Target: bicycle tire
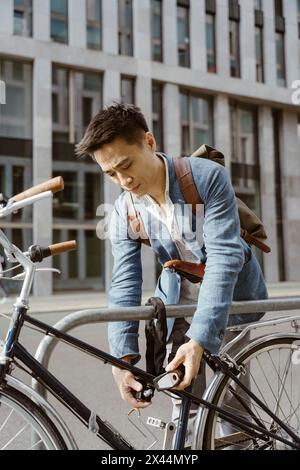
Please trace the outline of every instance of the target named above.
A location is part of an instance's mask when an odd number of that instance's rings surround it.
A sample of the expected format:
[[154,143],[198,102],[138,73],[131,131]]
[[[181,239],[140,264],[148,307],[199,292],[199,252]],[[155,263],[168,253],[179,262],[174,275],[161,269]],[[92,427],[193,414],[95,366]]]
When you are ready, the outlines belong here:
[[[0,450],[66,450],[67,447],[57,428],[44,411],[30,398],[14,388],[9,386],[0,387]],[[31,425],[31,434],[29,427]]]
[[[203,436],[199,436],[199,421],[196,433],[195,448],[217,450],[258,450],[256,449],[270,450],[285,445],[275,440],[268,445],[257,442],[242,431],[232,425],[230,430],[227,435],[224,432],[223,422],[215,410],[208,410],[205,422]],[[251,382],[250,389],[255,388],[261,392],[257,384],[253,379],[253,374],[249,365],[252,360],[254,367],[254,360],[258,361],[258,357],[271,351],[278,351],[279,361],[280,359],[280,350],[287,350],[294,354],[295,348],[295,344],[300,345],[300,335],[275,335],[271,339],[264,341],[259,341],[243,353],[242,350],[235,359],[237,364],[246,366]],[[219,383],[213,390],[212,394],[209,399],[210,402],[227,410],[233,412],[233,407],[226,404],[226,393],[233,382],[228,376],[222,374],[217,379]],[[260,415],[258,406],[253,402],[251,405],[249,399],[250,409],[252,413],[260,419],[266,425],[265,421]],[[297,422],[297,429],[293,429],[295,433],[300,437],[300,428],[299,424],[300,414],[299,402],[297,406],[299,416],[296,416]],[[279,402],[275,405],[278,409],[278,415],[282,420],[285,416],[282,409],[283,404]],[[236,414],[245,417],[239,410],[239,404],[235,410]],[[268,386],[271,375],[271,371],[267,370],[270,374],[266,380]],[[242,392],[241,388],[235,391],[237,396]],[[284,389],[286,396],[285,382],[280,382],[283,384],[282,395]],[[287,437],[282,431],[280,431],[282,437]],[[261,380],[260,387],[266,386]],[[275,390],[270,387],[271,391],[275,396]],[[254,422],[250,416],[248,413],[248,419]],[[288,445],[285,449],[291,449]],[[298,371],[298,382],[300,375]],[[265,396],[261,395],[260,399]]]

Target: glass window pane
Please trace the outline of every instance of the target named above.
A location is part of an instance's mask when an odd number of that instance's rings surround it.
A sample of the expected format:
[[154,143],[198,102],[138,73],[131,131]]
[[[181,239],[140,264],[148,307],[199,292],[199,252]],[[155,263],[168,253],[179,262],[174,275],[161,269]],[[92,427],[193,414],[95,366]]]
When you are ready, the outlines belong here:
[[54,41],[62,43],[67,43],[67,34],[66,23],[64,20],[58,19],[52,19],[51,22],[51,36]]
[[64,180],[65,185],[64,190],[55,194],[53,201],[53,214],[55,218],[74,219],[78,218],[79,203],[78,198],[78,190],[77,173],[69,171],[67,172],[53,172],[53,177],[62,176]]
[[69,142],[69,70],[53,66],[52,81],[52,115],[53,137],[54,141],[58,141]]
[[152,17],[152,59],[156,61],[162,61],[162,2],[159,0],[152,0],[151,2],[152,14],[151,19]]
[[67,0],[51,0],[51,12],[59,13],[63,15],[67,15]]
[[101,276],[103,260],[101,256],[102,251],[101,248],[103,244],[103,241],[99,240],[96,235],[96,231],[85,231],[86,251],[86,278],[96,278]]
[[133,19],[132,4],[132,0],[119,0],[118,7],[118,12],[119,34],[119,53],[123,55],[128,55],[133,56]]
[[74,81],[75,117],[74,115],[73,120],[75,123],[75,142],[79,141],[83,136],[85,130],[94,115],[98,112],[102,105],[102,79],[101,74],[85,72],[74,72]]
[[85,173],[85,192],[84,196],[85,212],[85,219],[96,219],[96,214],[97,208],[103,201],[101,183],[101,178],[100,174],[96,173]]
[[181,101],[181,120],[184,121],[189,121],[189,108],[188,95],[182,93],[180,97]]
[[54,41],[62,43],[68,43],[68,4],[67,0],[51,0],[51,37]]
[[5,173],[5,169],[4,165],[1,165],[0,168],[0,193],[6,195],[6,182]]
[[122,78],[121,81],[121,99],[122,103],[134,104],[134,80],[130,78]]
[[[78,250],[74,250],[76,251],[68,252],[67,257],[68,255],[68,277],[71,279],[77,279],[79,275],[78,268]],[[76,235],[79,233],[75,230],[69,230],[68,233],[68,240],[77,240],[78,236]]]
[[14,34],[24,36],[28,36],[26,37],[32,36],[32,0],[14,0]]
[[[24,167],[22,166],[16,166],[14,165],[12,169],[12,191],[14,195],[23,192],[25,188],[24,179]],[[19,220],[23,218],[25,218],[24,217],[23,213],[24,209],[12,215],[12,220]]]
[[87,0],[86,4],[87,10],[87,47],[93,49],[101,49],[101,0]]
[[254,5],[255,9],[258,10],[262,10],[262,0],[255,0]]
[[154,83],[152,87],[152,121],[153,131],[156,141],[158,151],[163,151],[163,102],[162,104],[163,96],[163,89],[161,84]]
[[229,24],[229,36],[230,56],[230,60],[231,76],[234,77],[240,77],[240,57],[239,34],[239,23],[236,21],[230,21]]
[[280,33],[276,33],[276,53],[277,75],[277,85],[283,87],[286,85],[285,69],[285,65],[284,44],[284,34]]
[[101,0],[86,0],[87,10],[87,20],[95,21],[100,22],[101,18]]
[[32,138],[32,65],[21,62],[15,62],[7,60],[0,60],[0,76],[6,85],[6,104],[0,106],[0,136],[28,139]]
[[[192,153],[203,144],[213,145],[213,132],[212,109],[212,105],[211,100],[200,96],[189,94],[181,94],[181,122],[182,152],[184,154],[190,154]],[[190,105],[191,107],[191,118],[190,115]]]
[[101,33],[100,29],[94,26],[87,26],[87,44],[88,48],[95,49],[101,49]]

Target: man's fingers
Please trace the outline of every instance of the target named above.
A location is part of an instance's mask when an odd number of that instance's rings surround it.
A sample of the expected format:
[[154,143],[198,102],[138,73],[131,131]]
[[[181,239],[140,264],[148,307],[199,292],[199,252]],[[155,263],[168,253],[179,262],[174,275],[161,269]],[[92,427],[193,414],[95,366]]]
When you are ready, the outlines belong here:
[[166,370],[168,372],[172,371],[176,369],[182,364],[184,360],[184,356],[178,355],[176,355],[174,359],[167,365]]
[[136,381],[132,375],[131,375],[127,377],[126,378],[126,382],[125,382],[128,387],[138,392],[142,390],[142,384],[140,382]]
[[182,381],[176,387],[176,389],[181,390],[183,390],[188,387],[191,383],[194,377],[194,376],[189,370],[186,366],[185,368],[185,372],[186,371]]

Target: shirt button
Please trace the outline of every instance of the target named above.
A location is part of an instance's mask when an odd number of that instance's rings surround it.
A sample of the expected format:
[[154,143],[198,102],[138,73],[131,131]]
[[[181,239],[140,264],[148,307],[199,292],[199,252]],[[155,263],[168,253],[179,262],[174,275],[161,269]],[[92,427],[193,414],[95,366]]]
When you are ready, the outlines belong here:
[[220,330],[219,335],[219,339],[223,340],[224,336],[224,331],[222,330]]

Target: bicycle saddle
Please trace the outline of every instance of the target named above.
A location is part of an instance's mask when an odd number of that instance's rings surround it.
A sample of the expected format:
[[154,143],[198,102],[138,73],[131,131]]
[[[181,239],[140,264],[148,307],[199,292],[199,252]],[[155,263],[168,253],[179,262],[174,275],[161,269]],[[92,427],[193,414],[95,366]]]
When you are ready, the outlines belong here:
[[181,260],[170,260],[163,264],[163,269],[173,269],[179,274],[186,278],[193,283],[197,283],[201,282],[204,276],[205,270],[205,264],[201,263],[194,263]]

